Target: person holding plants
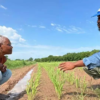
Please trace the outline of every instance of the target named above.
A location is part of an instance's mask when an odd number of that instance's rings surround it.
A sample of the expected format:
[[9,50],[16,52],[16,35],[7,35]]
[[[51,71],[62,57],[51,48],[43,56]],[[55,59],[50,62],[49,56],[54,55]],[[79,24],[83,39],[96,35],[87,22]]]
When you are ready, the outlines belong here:
[[[58,65],[60,66],[57,68],[61,68],[59,69],[64,71],[64,72],[68,70],[71,70],[77,67],[85,67],[83,68],[86,73],[95,79],[99,79],[100,77],[100,51],[88,57],[86,57],[81,60],[74,62],[64,62]],[[96,14],[92,17],[97,16],[98,20],[97,21],[98,30],[100,31],[100,8],[97,13],[98,14]]]
[[7,61],[5,60],[7,60],[5,56],[4,55],[8,54],[12,54],[12,50],[13,46],[12,48],[11,43],[9,39],[8,38],[1,35],[0,36],[0,85],[4,83],[11,77],[12,73],[9,69],[7,69],[6,65],[3,64]]

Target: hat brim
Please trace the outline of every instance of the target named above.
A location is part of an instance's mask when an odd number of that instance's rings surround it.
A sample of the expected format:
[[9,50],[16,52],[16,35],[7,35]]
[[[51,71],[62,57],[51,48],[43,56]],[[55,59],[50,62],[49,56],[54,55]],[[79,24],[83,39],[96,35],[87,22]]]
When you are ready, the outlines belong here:
[[98,13],[92,16],[92,17],[99,16],[100,14],[100,12],[96,12]]

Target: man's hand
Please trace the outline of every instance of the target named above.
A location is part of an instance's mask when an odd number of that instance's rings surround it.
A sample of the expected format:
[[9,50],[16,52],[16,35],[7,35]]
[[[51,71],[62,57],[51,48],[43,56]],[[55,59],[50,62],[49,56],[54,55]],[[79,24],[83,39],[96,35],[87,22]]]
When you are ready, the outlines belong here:
[[2,73],[6,72],[6,70],[7,66],[0,63],[0,68],[1,72],[4,72]]
[[68,71],[66,70],[71,70],[75,68],[75,64],[72,62],[66,62],[59,64],[59,67],[57,68],[61,68],[59,69],[64,71],[62,72]]
[[67,70],[71,70],[77,67],[85,67],[85,63],[84,65],[83,60],[78,60],[80,61],[72,62],[65,62],[60,64],[58,68],[60,68],[60,70],[66,71]]

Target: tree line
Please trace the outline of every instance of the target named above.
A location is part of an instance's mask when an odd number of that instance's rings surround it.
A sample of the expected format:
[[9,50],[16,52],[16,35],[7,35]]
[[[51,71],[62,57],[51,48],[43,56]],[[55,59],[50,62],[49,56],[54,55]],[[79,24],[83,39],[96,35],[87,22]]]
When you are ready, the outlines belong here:
[[95,49],[91,51],[82,52],[74,53],[76,52],[70,53],[68,53],[62,56],[56,56],[50,55],[47,57],[41,58],[39,58],[33,59],[37,62],[45,62],[58,61],[74,61],[81,60],[86,57],[88,57],[94,54],[95,53],[99,52],[100,50],[95,50]]

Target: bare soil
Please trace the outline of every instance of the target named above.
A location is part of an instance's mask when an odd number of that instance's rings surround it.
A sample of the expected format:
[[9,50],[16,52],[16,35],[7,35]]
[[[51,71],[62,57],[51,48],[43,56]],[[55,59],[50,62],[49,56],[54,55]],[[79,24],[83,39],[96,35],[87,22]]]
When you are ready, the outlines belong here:
[[[50,79],[47,72],[42,67],[42,73],[40,81],[40,84],[37,90],[38,90],[36,95],[34,99],[35,100],[58,100],[58,97],[53,84]],[[14,85],[22,78],[23,78],[26,73],[32,68],[34,67],[32,66],[28,67],[26,67],[18,69],[12,70],[13,75],[12,76],[10,80],[1,86],[0,87],[0,100],[6,100],[3,98],[7,97],[7,91],[8,91],[13,88]],[[99,100],[99,99],[95,93],[91,90],[91,88],[95,90],[97,87],[100,88],[100,79],[96,80],[95,80],[84,72],[82,69],[78,69],[76,68],[75,70],[71,71],[68,72],[70,73],[74,71],[75,72],[75,76],[77,76],[79,78],[83,79],[84,75],[86,78],[86,80],[88,84],[87,90],[84,94],[85,97],[84,100]],[[66,80],[66,83],[64,85],[63,91],[62,93],[61,100],[83,100],[78,97],[81,97],[81,90],[79,87],[78,89],[74,86],[76,85],[70,85]],[[15,99],[13,100],[27,100],[27,95],[25,91],[22,92],[24,93],[22,93]],[[36,73],[36,70],[35,71]]]
[[[38,90],[38,91],[34,99],[35,100],[59,100],[56,92],[55,91],[54,85],[53,84],[48,76],[47,72],[43,69],[42,70],[42,74],[40,82],[40,84],[37,90]],[[84,100],[94,100],[99,100],[99,99],[95,93],[91,90],[91,87],[95,85],[96,86],[98,85],[100,80],[95,80],[93,79],[89,76],[82,70],[79,69],[75,69],[74,71],[76,76],[80,78],[83,78],[83,76],[86,76],[86,79],[89,84],[88,85],[87,90],[84,94],[85,97],[84,97]],[[83,99],[81,99],[82,98],[81,96],[81,91],[80,87],[78,90],[75,86],[76,85],[70,85],[67,81],[64,85],[62,95],[60,100],[79,100],[83,100]],[[17,100],[27,100],[27,95],[25,94],[19,99]],[[68,71],[71,72],[73,71]],[[80,99],[79,96],[80,98],[81,97]]]
[[35,66],[31,65],[32,66],[26,66],[22,68],[10,70],[12,71],[12,75],[10,79],[5,83],[0,86],[0,100],[6,100],[4,99],[8,96],[7,93],[8,91],[12,89],[15,85],[17,82],[18,84],[18,81],[24,77],[26,73],[34,67],[36,66],[34,65]]

